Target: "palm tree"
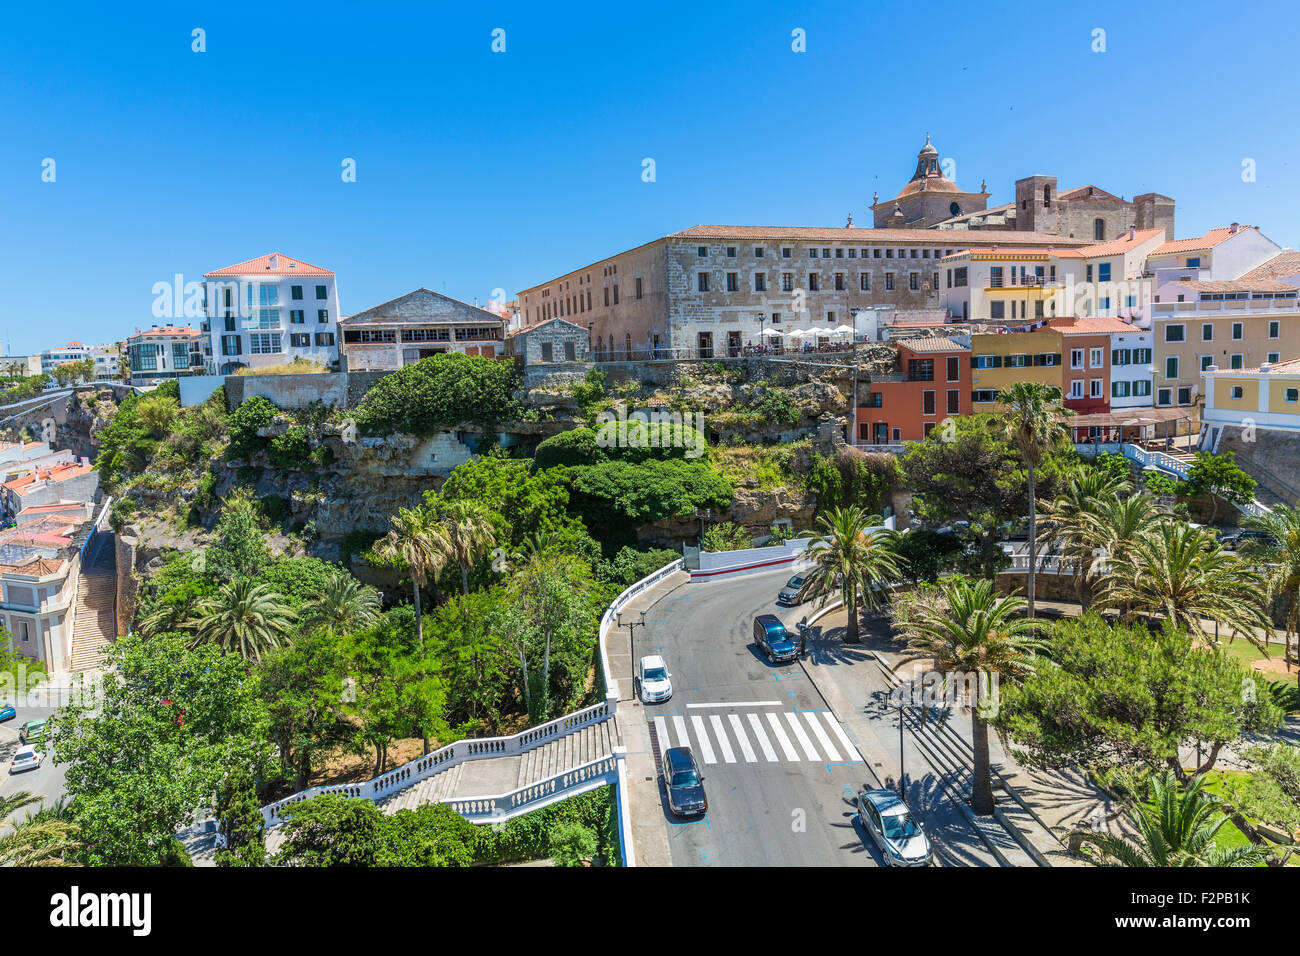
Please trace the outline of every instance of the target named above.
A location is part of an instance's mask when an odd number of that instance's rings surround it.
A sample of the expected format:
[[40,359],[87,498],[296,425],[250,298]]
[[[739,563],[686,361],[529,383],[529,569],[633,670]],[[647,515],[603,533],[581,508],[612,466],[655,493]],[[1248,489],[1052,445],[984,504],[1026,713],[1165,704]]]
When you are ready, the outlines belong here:
[[421,588],[426,585],[430,577],[436,578],[442,571],[452,550],[446,535],[446,529],[436,518],[430,508],[402,509],[392,518],[390,531],[373,546],[373,554],[381,560],[405,567],[411,575],[413,590],[417,641],[422,657],[424,648],[423,636]]
[[487,508],[477,501],[459,500],[441,504],[438,508],[440,520],[444,528],[448,547],[448,559],[460,565],[463,593],[469,593],[469,571],[477,558],[495,545],[496,537]]
[[1099,602],[1105,606],[1123,608],[1125,619],[1132,620],[1136,615],[1159,616],[1199,636],[1203,617],[1222,622],[1233,634],[1240,634],[1258,646],[1261,642],[1254,628],[1269,629],[1271,625],[1263,609],[1264,580],[1244,562],[1222,548],[1211,533],[1179,521],[1163,521],[1148,534],[1132,541],[1130,550],[1112,562],[1110,575],[1103,581]]
[[867,607],[879,606],[882,591],[899,577],[898,562],[893,531],[880,526],[880,519],[869,517],[860,507],[837,508],[818,518],[819,532],[814,536],[806,552],[815,563],[809,574],[809,597],[820,597],[824,605],[827,596],[837,588],[849,613],[845,641],[852,644],[860,643],[857,614],[859,593]]
[[991,684],[992,678],[1018,680],[1034,672],[1034,661],[1043,644],[1033,636],[1034,622],[1020,614],[1026,603],[1016,595],[996,596],[990,581],[969,582],[961,577],[941,581],[944,602],[940,605],[920,605],[914,618],[902,630],[910,646],[933,658],[940,672],[958,672],[965,678],[975,677],[976,698],[971,708],[973,761],[972,808],[977,815],[991,815],[995,809],[990,773],[987,715],[996,704]]
[[319,627],[338,633],[363,629],[372,625],[378,620],[381,608],[380,598],[377,591],[341,569],[336,569],[326,587],[316,596],[304,604],[302,611],[302,624],[304,631]]
[[[1260,531],[1269,536],[1263,540],[1251,540],[1244,543],[1240,550],[1242,557],[1251,561],[1262,571],[1270,603],[1281,596],[1288,603],[1284,656],[1289,667],[1291,659],[1291,642],[1300,630],[1300,508],[1278,505],[1269,513],[1245,518],[1243,524],[1248,528]],[[1300,657],[1300,646],[1296,654]]]
[[1214,867],[1258,865],[1266,861],[1269,852],[1261,846],[1226,848],[1214,843],[1217,834],[1230,818],[1217,810],[1218,800],[1203,790],[1203,777],[1194,777],[1185,788],[1179,788],[1171,770],[1166,769],[1150,781],[1150,803],[1130,802],[1126,810],[1139,834],[1139,842],[1132,842],[1111,834],[1084,830],[1077,833],[1082,842],[1096,847],[1106,865],[1129,867]]
[[1036,518],[1036,471],[1047,451],[1068,438],[1068,431],[1062,421],[1068,413],[1061,403],[1061,389],[1035,382],[1022,381],[999,393],[996,399],[1003,409],[1005,432],[1018,448],[1027,473],[1028,494],[1029,532],[1028,538],[1027,615],[1033,619],[1035,611],[1035,573],[1037,557]]
[[278,594],[265,584],[256,584],[251,579],[241,578],[222,586],[217,593],[199,602],[196,616],[188,623],[197,630],[193,645],[208,642],[216,643],[226,651],[237,651],[247,660],[258,662],[266,650],[280,645],[294,630],[293,613]]
[[1043,510],[1053,523],[1045,540],[1049,547],[1060,547],[1059,565],[1073,571],[1082,607],[1086,609],[1091,602],[1095,560],[1099,553],[1101,526],[1097,520],[1105,506],[1120,503],[1119,495],[1132,487],[1129,483],[1094,468],[1083,466],[1075,469],[1068,475],[1061,493]]
[[41,802],[42,798],[27,791],[19,791],[0,798],[0,818],[12,831],[0,837],[0,866],[53,866],[68,865],[62,856],[77,845],[75,825],[70,821],[64,797],[60,797],[53,805],[41,808],[34,814],[29,810],[22,822],[15,823],[7,819],[19,809]]

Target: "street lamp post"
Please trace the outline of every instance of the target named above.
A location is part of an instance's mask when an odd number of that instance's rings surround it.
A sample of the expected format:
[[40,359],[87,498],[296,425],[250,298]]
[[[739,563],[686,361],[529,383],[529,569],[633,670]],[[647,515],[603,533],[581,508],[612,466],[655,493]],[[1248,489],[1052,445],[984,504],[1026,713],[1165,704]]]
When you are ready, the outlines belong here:
[[632,673],[631,683],[632,687],[632,695],[627,699],[635,699],[636,666],[634,648],[634,635],[636,626],[645,626],[645,610],[641,610],[637,619],[623,622],[621,610],[616,616],[616,622],[619,627],[626,626],[629,631],[629,644],[630,666]]
[[702,514],[697,506],[694,510],[694,516],[700,519],[701,523],[701,527],[699,539],[699,546],[702,550],[702,540],[705,529],[705,523],[707,518],[711,517],[711,508],[705,509]]
[[899,742],[900,759],[899,792],[900,799],[905,799],[905,762],[904,739],[904,716],[905,698],[901,693],[898,700]]

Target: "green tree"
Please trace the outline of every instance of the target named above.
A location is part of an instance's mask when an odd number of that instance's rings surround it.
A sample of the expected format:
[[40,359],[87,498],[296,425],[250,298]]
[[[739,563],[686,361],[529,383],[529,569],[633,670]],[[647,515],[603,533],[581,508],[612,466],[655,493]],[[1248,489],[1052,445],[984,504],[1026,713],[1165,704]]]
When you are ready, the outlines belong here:
[[380,864],[384,854],[383,833],[385,822],[383,813],[372,801],[330,793],[319,795],[291,805],[282,812],[284,819],[284,841],[272,860],[273,865],[317,867],[372,867]]
[[997,399],[1003,410],[1005,431],[1018,448],[1027,476],[1029,533],[1028,542],[1027,613],[1031,619],[1035,614],[1035,581],[1037,557],[1036,510],[1037,472],[1048,450],[1065,443],[1069,436],[1062,420],[1068,413],[1061,403],[1060,389],[1035,382],[1021,381],[1000,392]]
[[1236,465],[1234,453],[1213,454],[1209,452],[1199,452],[1189,470],[1184,493],[1190,496],[1207,495],[1211,497],[1211,514],[1208,522],[1212,525],[1217,517],[1218,499],[1222,499],[1234,504],[1245,504],[1251,502],[1256,486],[1256,480]]
[[224,867],[263,866],[266,858],[265,835],[265,821],[260,809],[252,777],[245,768],[237,768],[222,781],[217,793],[216,808],[217,831],[222,839],[222,845],[215,853],[215,864]]
[[267,447],[267,439],[258,434],[258,430],[268,428],[279,411],[274,405],[260,396],[254,396],[242,402],[229,416],[228,425],[230,440],[226,453],[226,458],[234,460],[247,460]]
[[469,593],[469,572],[476,560],[489,551],[497,543],[489,510],[481,503],[470,500],[454,500],[449,502],[439,502],[436,511],[448,549],[447,558],[449,562],[457,564],[461,572],[462,592]]
[[1136,623],[1111,627],[1093,613],[1082,618],[1055,623],[1047,633],[1046,659],[1022,685],[1005,689],[997,721],[999,730],[1015,742],[1017,758],[1032,766],[1144,767],[1155,771],[1166,766],[1185,780],[1179,753],[1200,743],[1206,748],[1198,774],[1211,770],[1222,750],[1248,734],[1273,732],[1282,720],[1280,711],[1267,694],[1245,694],[1253,673],[1235,659],[1216,649],[1200,648],[1188,633],[1167,622],[1158,632]]
[[1104,508],[1119,503],[1121,494],[1129,490],[1129,483],[1099,469],[1079,467],[1067,474],[1059,496],[1043,509],[1053,524],[1045,542],[1060,546],[1060,564],[1074,573],[1081,604],[1085,610],[1092,601],[1092,586],[1101,567],[1097,560],[1101,551],[1105,525],[1099,518]]
[[218,580],[227,582],[254,577],[270,562],[270,555],[257,513],[257,503],[248,488],[238,488],[223,500],[221,516],[213,532],[213,544],[205,551],[206,573]]
[[698,507],[720,511],[730,504],[732,497],[731,483],[711,464],[700,460],[647,460],[638,464],[620,460],[569,469],[572,476],[573,505],[603,542],[627,543],[638,526],[678,515],[689,515]]
[[266,711],[259,695],[257,674],[248,674],[242,660],[210,645],[189,649],[182,635],[159,635],[146,640],[129,634],[108,647],[109,663],[97,699],[73,700],[51,722],[53,760],[66,767],[66,786],[85,847],[76,856],[84,865],[147,866],[176,860],[176,832],[212,803],[221,782],[237,767],[266,780],[272,767]]
[[196,616],[190,623],[196,634],[195,643],[211,643],[253,662],[259,661],[267,651],[287,640],[295,626],[292,613],[279,596],[266,585],[257,584],[248,579],[238,579],[223,586],[213,595],[204,599],[198,604]]
[[879,519],[870,517],[856,507],[836,509],[818,519],[818,531],[810,543],[807,553],[814,563],[808,572],[810,597],[819,597],[823,605],[830,593],[838,590],[849,617],[844,641],[851,644],[860,643],[858,615],[859,599],[868,607],[876,607],[884,601],[887,590],[900,576],[893,532],[880,526]]
[[301,617],[303,631],[322,627],[337,633],[369,627],[377,621],[381,610],[380,596],[374,588],[364,584],[342,569],[333,569],[328,581],[318,594],[303,604]]
[[753,540],[746,528],[729,521],[713,525],[706,529],[701,539],[701,549],[710,552],[721,552],[748,549],[753,546]]
[[564,821],[557,824],[550,836],[550,855],[557,865],[564,867],[584,866],[597,852],[597,836],[591,829],[576,821]]
[[979,815],[992,815],[994,808],[989,759],[988,723],[996,716],[999,704],[992,681],[996,674],[999,694],[1002,683],[1015,683],[1033,674],[1041,644],[1033,635],[1033,621],[1019,616],[1026,603],[1016,596],[996,597],[990,581],[980,581],[972,584],[961,578],[949,578],[940,583],[945,606],[921,606],[913,620],[903,629],[909,646],[933,658],[939,671],[957,675],[965,682],[972,678],[977,692],[971,708],[973,762],[972,767],[972,810]]
[[426,436],[462,423],[472,423],[489,427],[514,413],[516,407],[513,394],[519,386],[519,373],[512,364],[489,358],[450,352],[420,360],[383,377],[371,387],[356,410],[355,421],[363,435],[380,435],[398,433]]
[[[1241,545],[1240,556],[1250,562],[1261,572],[1265,582],[1269,601],[1281,600],[1286,606],[1284,656],[1289,664],[1292,658],[1291,644],[1300,630],[1300,509],[1279,504],[1269,512],[1248,517],[1243,521],[1244,527],[1264,533],[1267,537],[1261,540],[1248,540]],[[1300,660],[1300,646],[1297,646],[1296,659]]]
[[341,638],[329,631],[308,631],[288,645],[274,650],[266,656],[258,670],[262,697],[268,710],[270,740],[278,746],[282,770],[294,780],[295,789],[300,790],[310,785],[312,775],[319,764],[352,740],[353,728],[344,715],[344,702],[354,689],[344,681],[346,667]]
[[426,501],[441,502],[472,501],[485,509],[495,530],[498,544],[508,549],[520,547],[530,536],[554,534],[566,535],[573,539],[584,533],[582,523],[568,514],[570,499],[568,474],[564,468],[533,469],[528,461],[516,461],[487,456],[483,456],[457,466],[435,496],[427,494]]
[[1078,831],[1082,842],[1097,848],[1106,864],[1128,867],[1216,867],[1257,865],[1265,860],[1266,852],[1258,846],[1224,848],[1216,843],[1216,836],[1229,821],[1228,816],[1218,811],[1218,800],[1202,790],[1203,780],[1198,776],[1181,787],[1168,770],[1150,780],[1150,804],[1130,801],[1126,810],[1140,836],[1136,843],[1108,833]]
[[152,393],[145,396],[136,407],[136,413],[152,438],[165,438],[172,423],[180,412],[179,400],[167,394]]
[[381,831],[382,852],[379,860],[383,866],[428,867],[469,866],[473,864],[480,835],[480,828],[461,817],[444,804],[422,804],[414,809],[403,809],[383,819]]

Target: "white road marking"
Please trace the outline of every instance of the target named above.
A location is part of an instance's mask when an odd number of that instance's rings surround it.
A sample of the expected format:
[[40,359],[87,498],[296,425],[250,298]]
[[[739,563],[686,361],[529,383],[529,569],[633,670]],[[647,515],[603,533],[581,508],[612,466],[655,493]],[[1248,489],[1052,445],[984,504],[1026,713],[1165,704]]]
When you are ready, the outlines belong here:
[[786,712],[785,716],[795,736],[798,740],[808,760],[820,763],[820,756],[811,742],[794,712]]
[[684,747],[689,746],[689,740],[685,721],[682,716],[678,715],[673,717],[673,723],[679,747]]
[[736,763],[735,755],[730,745],[729,739],[725,731],[721,717],[715,714],[710,716],[711,723],[725,762],[730,763]]
[[756,761],[756,755],[743,729],[739,715],[733,713],[728,715],[729,721],[746,761],[751,763]]
[[707,764],[712,764],[716,763],[716,757],[709,740],[705,726],[702,718],[694,715],[691,719],[696,735],[700,749]]
[[856,747],[847,736],[838,719],[829,711],[823,711],[823,716],[826,722],[837,737],[847,754],[847,759],[862,758]]
[[688,709],[695,708],[708,708],[721,707],[780,706],[782,701],[742,701],[739,702],[690,703],[686,705]]
[[821,723],[817,718],[817,713],[810,711],[805,711],[804,716],[808,723],[810,728],[829,757],[831,763],[837,763],[841,761],[841,757],[823,728]]
[[793,761],[798,761],[801,759],[793,747],[780,722],[777,714],[769,712],[767,715],[769,722],[787,759]]
[[662,763],[662,753],[672,744],[668,735],[667,723],[665,719],[660,716],[653,717],[653,719],[660,751],[659,757]]
[[747,716],[753,730],[766,759],[770,762],[776,762],[778,758],[768,738],[764,732],[758,715],[750,712]]

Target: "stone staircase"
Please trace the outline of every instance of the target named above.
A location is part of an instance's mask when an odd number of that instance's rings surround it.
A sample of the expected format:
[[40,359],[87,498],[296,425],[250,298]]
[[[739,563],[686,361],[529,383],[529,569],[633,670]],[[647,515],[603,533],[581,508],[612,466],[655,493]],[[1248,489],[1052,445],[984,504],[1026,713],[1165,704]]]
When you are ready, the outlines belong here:
[[82,565],[79,582],[71,651],[71,670],[81,672],[101,666],[104,659],[104,649],[116,638],[116,586],[115,553],[111,536],[106,535],[87,564]]

